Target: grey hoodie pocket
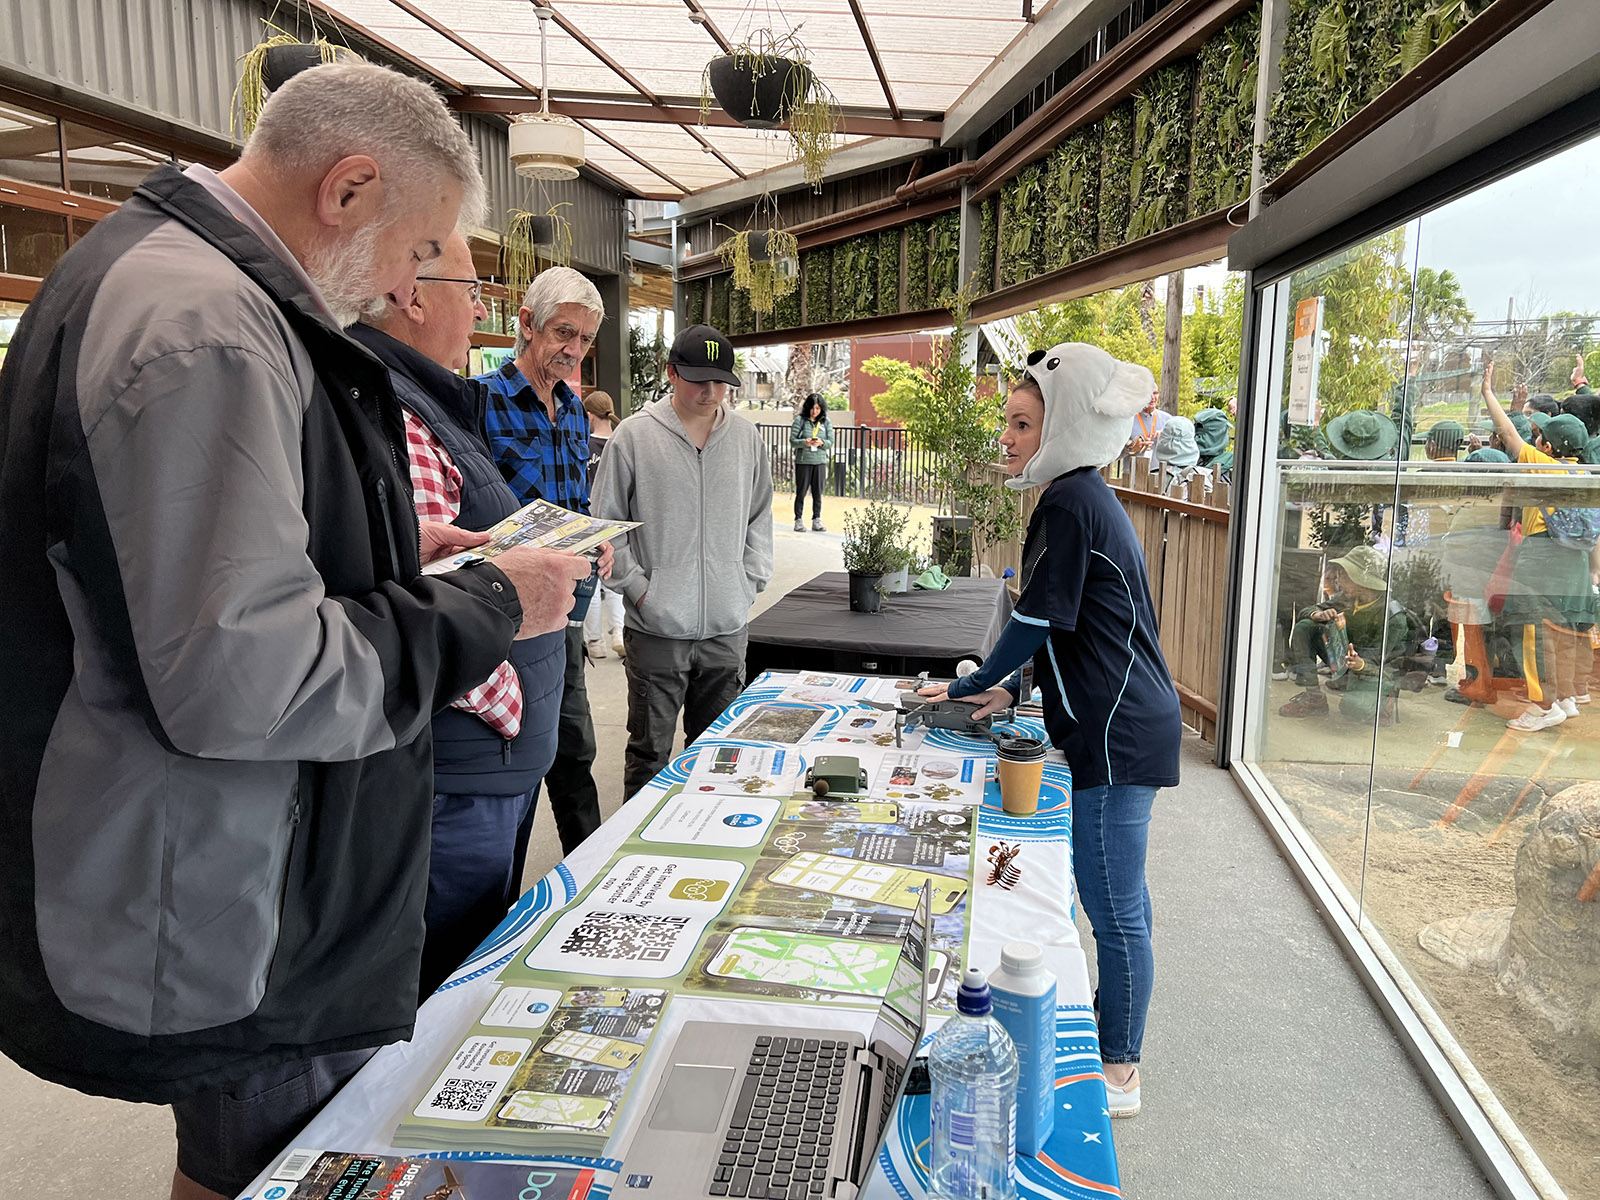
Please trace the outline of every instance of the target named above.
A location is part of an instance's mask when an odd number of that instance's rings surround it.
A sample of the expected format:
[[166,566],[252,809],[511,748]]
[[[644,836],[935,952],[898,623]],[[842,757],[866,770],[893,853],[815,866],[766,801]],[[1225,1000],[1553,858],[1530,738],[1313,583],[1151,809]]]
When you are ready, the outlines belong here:
[[647,590],[637,611],[645,631],[667,638],[686,639],[700,636],[700,617],[701,595],[698,563],[662,565],[649,572]]

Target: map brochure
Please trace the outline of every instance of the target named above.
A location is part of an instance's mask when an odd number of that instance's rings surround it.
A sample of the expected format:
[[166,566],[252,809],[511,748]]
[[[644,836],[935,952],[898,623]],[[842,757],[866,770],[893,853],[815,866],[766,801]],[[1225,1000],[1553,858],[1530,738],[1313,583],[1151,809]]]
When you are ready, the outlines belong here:
[[449,1161],[427,1158],[412,1158],[295,1148],[282,1160],[260,1192],[260,1200],[587,1200],[595,1184],[593,1168],[494,1162]]
[[816,704],[773,702],[754,703],[718,737],[798,746],[807,741],[832,714],[829,709]]
[[874,799],[898,802],[911,801],[981,805],[988,774],[988,760],[974,756],[942,755],[894,752],[884,755],[870,792]]
[[573,986],[559,988],[502,986],[426,1091],[396,1129],[395,1144],[407,1148],[596,1156],[602,1154],[620,1113],[622,1104],[670,997],[666,990],[628,987]]
[[802,763],[800,753],[795,747],[761,747],[706,744],[700,748],[683,790],[691,794],[788,797],[797,789]]
[[637,522],[603,520],[562,508],[542,500],[536,500],[489,529],[491,540],[487,543],[427,564],[423,569],[423,574],[440,574],[481,559],[490,559],[511,548],[525,545],[583,553],[637,526]]

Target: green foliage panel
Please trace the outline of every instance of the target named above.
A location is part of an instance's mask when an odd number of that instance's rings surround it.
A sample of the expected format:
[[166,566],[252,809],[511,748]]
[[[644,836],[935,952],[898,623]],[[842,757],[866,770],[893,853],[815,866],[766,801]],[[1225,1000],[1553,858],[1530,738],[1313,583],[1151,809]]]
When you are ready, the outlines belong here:
[[1260,24],[1260,8],[1254,7],[1228,25],[1204,45],[1198,57],[1188,209],[1191,218],[1238,204],[1247,198],[1249,190],[1258,71]]
[[724,273],[712,277],[707,281],[710,292],[709,321],[711,325],[725,334],[729,333],[731,280],[731,273]]
[[832,273],[833,246],[823,246],[801,254],[801,271],[804,289],[804,316],[806,324],[823,324],[832,321]]
[[1079,129],[1067,137],[1046,161],[1047,180],[1045,190],[1047,205],[1044,227],[1044,250],[1042,266],[1046,270],[1059,268],[1098,252],[1099,201],[1101,177],[1101,125],[1096,123]]
[[900,288],[902,253],[902,236],[900,228],[882,230],[877,236],[877,315],[891,315],[900,312]]
[[1102,154],[1099,199],[1098,246],[1102,252],[1119,246],[1128,240],[1131,174],[1134,158],[1134,103],[1129,99],[1111,109],[1102,122]]
[[960,214],[959,210],[935,216],[929,224],[928,289],[930,305],[943,307],[952,303],[960,286]]
[[873,316],[876,312],[877,255],[877,234],[867,234],[835,244],[832,275],[833,292],[832,317],[834,321],[852,320]]
[[771,328],[786,329],[801,325],[801,297],[799,287],[784,296],[776,299],[771,324]]
[[706,306],[707,284],[704,279],[690,281],[683,285],[684,293],[684,312],[686,325],[704,322],[706,318]]
[[1001,193],[1002,219],[1000,233],[999,281],[1002,287],[1023,282],[1037,275],[1043,258],[1045,237],[1044,168],[1039,162],[1027,167],[1003,187]]
[[919,311],[929,308],[929,226],[927,221],[917,221],[906,225],[906,292],[905,303],[906,311]]
[[1281,84],[1269,111],[1267,137],[1262,149],[1264,176],[1273,179],[1361,109],[1488,6],[1491,0],[1295,0],[1290,11],[1282,62]]
[[998,246],[999,205],[996,198],[992,197],[982,205],[978,277],[973,282],[973,295],[984,296],[993,290]]
[[755,315],[751,306],[748,292],[741,288],[731,286],[731,279],[727,289],[729,293],[729,307],[728,326],[723,331],[730,336],[755,332]]
[[1134,97],[1133,157],[1129,181],[1129,216],[1126,240],[1133,241],[1181,223],[1187,218],[1188,172],[1196,61],[1187,58],[1156,71],[1140,87]]

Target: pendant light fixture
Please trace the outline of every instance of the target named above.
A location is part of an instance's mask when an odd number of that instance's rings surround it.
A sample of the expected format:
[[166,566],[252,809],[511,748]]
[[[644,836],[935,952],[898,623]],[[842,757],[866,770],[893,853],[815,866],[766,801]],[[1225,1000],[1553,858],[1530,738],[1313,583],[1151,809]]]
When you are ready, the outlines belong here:
[[524,177],[537,180],[570,180],[577,177],[579,168],[585,163],[585,142],[583,129],[572,120],[549,112],[549,85],[546,23],[555,14],[550,7],[534,3],[534,12],[539,22],[541,61],[541,107],[539,112],[519,114],[511,123],[508,133],[510,158],[517,173]]

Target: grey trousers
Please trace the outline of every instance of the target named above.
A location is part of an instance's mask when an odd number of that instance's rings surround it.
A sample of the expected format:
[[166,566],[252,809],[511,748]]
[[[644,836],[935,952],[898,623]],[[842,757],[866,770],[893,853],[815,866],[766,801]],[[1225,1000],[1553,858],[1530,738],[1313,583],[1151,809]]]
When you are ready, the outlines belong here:
[[631,798],[668,764],[681,711],[686,745],[699,736],[718,718],[744,687],[747,630],[697,641],[664,638],[629,627],[624,630],[625,665],[628,682],[628,739],[624,768],[624,799]]

